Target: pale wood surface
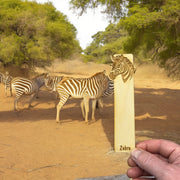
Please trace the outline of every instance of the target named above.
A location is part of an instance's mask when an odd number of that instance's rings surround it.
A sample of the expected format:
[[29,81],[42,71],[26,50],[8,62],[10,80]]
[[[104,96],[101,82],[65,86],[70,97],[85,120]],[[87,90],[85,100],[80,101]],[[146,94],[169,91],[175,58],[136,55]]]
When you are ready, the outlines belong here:
[[[114,127],[114,146],[116,152],[124,152],[131,151],[135,146],[135,130],[134,109],[134,78],[129,79],[125,84],[123,81],[121,75],[118,75],[114,81],[114,87],[115,85],[114,94],[114,107],[115,105],[114,112],[114,122],[115,120]],[[133,55],[131,54],[124,54],[124,56],[128,58],[132,63],[133,61]]]

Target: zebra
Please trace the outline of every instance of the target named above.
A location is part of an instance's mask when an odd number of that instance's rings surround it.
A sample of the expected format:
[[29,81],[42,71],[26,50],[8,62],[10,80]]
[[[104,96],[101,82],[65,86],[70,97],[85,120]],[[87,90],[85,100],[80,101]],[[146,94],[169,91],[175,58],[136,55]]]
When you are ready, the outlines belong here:
[[101,97],[102,98],[97,99],[96,106],[96,108],[99,108],[99,104],[102,109],[103,107],[103,98],[106,97],[110,96],[114,94],[114,80],[111,80],[108,76],[108,83],[106,84],[108,84],[106,89],[104,91]]
[[[56,88],[58,83],[65,77],[63,76],[52,76],[48,74],[45,79],[45,86],[53,92],[57,92]],[[107,88],[103,93],[101,98],[97,99],[96,104],[96,108],[99,108],[99,105],[102,109],[103,107],[103,97],[111,96],[114,92],[114,81],[109,79],[108,77],[108,86]],[[82,108],[84,106],[83,101],[82,99],[80,106],[81,105]]]
[[[48,74],[45,79],[45,86],[50,90],[53,92],[54,92],[58,93],[57,92],[56,88],[58,83],[64,78],[66,77],[62,76],[52,76]],[[114,82],[108,78],[108,87],[104,92],[102,95],[102,97],[104,97],[112,95],[114,92]],[[99,108],[99,105],[102,109],[103,107],[103,102],[102,98],[98,98],[96,102],[96,108]],[[82,99],[80,106],[81,106],[81,110],[83,106],[84,108],[84,104]],[[82,114],[84,113],[82,110]],[[56,98],[58,98],[57,96]],[[95,113],[94,111],[93,113]]]
[[11,83],[13,91],[14,91],[16,98],[15,96],[14,105],[14,111],[18,111],[18,102],[22,95],[30,95],[29,105],[28,107],[32,106],[31,105],[32,100],[34,96],[38,97],[39,88],[43,86],[45,84],[44,80],[47,74],[45,73],[42,74],[37,76],[32,79],[28,79],[23,77],[17,77],[13,79]]
[[11,82],[13,78],[14,77],[10,76],[9,72],[7,70],[5,74],[1,73],[0,74],[0,83],[3,83],[5,86],[5,93],[7,97],[8,95],[8,90],[9,88],[10,96],[12,96],[12,93]]
[[107,87],[108,79],[106,75],[105,76],[105,71],[101,72],[99,72],[88,78],[72,78],[68,77],[63,79],[57,86],[57,91],[59,95],[60,99],[59,104],[58,102],[57,109],[56,122],[60,122],[59,118],[60,112],[61,109],[71,95],[74,98],[83,98],[83,100],[81,103],[81,108],[84,119],[85,117],[85,122],[88,123],[89,103],[89,99],[92,99],[92,120],[96,121],[95,120],[94,113],[95,111],[96,101],[99,97],[100,98],[104,91]]
[[10,76],[9,72],[6,72],[5,75],[4,79],[5,89],[6,96],[7,96],[7,92],[9,88],[10,96],[12,96],[12,93],[11,82],[13,78],[14,77]]
[[4,82],[3,81],[3,78],[4,74],[0,72],[0,83]]
[[[51,76],[48,74],[45,79],[45,86],[52,91],[56,91],[56,88],[58,84],[64,77],[65,76]],[[114,81],[109,79],[109,76],[108,79],[108,85],[107,90],[106,88],[102,96],[102,97],[106,96],[104,97],[112,95],[114,92]]]

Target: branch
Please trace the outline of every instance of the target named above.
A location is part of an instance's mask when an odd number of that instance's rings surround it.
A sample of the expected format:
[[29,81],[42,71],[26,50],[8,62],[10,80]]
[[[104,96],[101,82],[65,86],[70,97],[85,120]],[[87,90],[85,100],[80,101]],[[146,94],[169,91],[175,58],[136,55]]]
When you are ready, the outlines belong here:
[[20,169],[11,167],[4,166],[0,165],[0,167],[7,169],[9,169],[13,170],[27,173],[35,171],[41,169],[52,167],[62,166],[62,164],[60,163],[56,164],[50,165],[40,167],[27,170]]
[[26,172],[31,172],[41,169],[52,167],[62,166],[62,164],[60,163],[58,164],[50,165],[44,166],[37,168],[27,170]]

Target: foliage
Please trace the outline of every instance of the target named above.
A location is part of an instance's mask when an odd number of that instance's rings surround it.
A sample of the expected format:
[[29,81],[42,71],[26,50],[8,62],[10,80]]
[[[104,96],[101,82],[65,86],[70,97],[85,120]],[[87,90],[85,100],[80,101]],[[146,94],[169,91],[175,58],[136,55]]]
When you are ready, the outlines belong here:
[[[141,46],[145,47],[145,52],[149,51],[150,50],[155,47],[156,49],[160,49],[161,48],[160,52],[160,56],[163,57],[169,58],[178,53],[178,51],[180,48],[179,38],[180,38],[179,34],[180,32],[180,19],[179,21],[180,15],[180,4],[176,1],[170,0],[172,1],[166,1],[165,5],[161,7],[161,10],[151,12],[147,7],[143,7],[143,8],[137,5],[132,8],[130,8],[129,13],[129,17],[121,20],[121,23],[123,27],[127,30],[130,36],[129,37],[129,42],[126,42],[127,45],[126,50],[130,50],[131,51],[135,50]],[[130,46],[131,48],[127,47]]]
[[151,11],[156,11],[162,8],[160,7],[165,4],[166,0],[82,0],[71,0],[70,2],[73,8],[76,9],[80,10],[80,14],[81,14],[87,11],[88,8],[95,8],[99,6],[100,4],[104,9],[104,11],[103,12],[107,14],[110,18],[114,18],[115,20],[126,16],[129,9],[134,6],[137,5],[138,5],[141,7],[146,7]]
[[50,63],[55,58],[66,58],[74,52],[81,51],[79,43],[76,39],[76,30],[74,26],[68,21],[67,17],[60,12],[56,10],[54,6],[50,2],[43,4],[39,4],[34,1],[32,2],[20,0],[1,0],[0,3],[0,60],[3,65],[16,64],[14,65],[21,66],[22,64],[26,64],[31,67],[36,66],[43,66]]
[[[101,32],[96,34],[91,45],[86,49],[85,53],[93,55],[95,52],[95,56],[96,55],[101,53],[96,51],[101,50],[105,47],[110,47],[109,53],[113,53],[115,49],[117,54],[119,51],[127,53],[133,53],[139,59],[152,60],[152,62],[157,62],[159,65],[168,69],[171,71],[172,67],[168,65],[170,60],[175,67],[179,67],[176,63],[180,64],[180,0],[129,0],[125,1],[121,0],[114,0],[110,1],[102,0],[88,0],[84,1],[78,0],[71,0],[73,7],[79,9],[83,12],[88,8],[96,7],[99,5],[103,5],[103,7],[107,9],[104,11],[110,15],[112,19],[119,19],[117,26],[116,33],[118,29],[121,30],[126,31],[126,38],[122,37],[114,37],[114,41],[111,37],[114,35],[114,26],[109,26],[110,30],[106,28],[105,32]],[[120,47],[117,48],[118,45],[115,42],[119,40],[122,43]],[[173,70],[176,74],[178,72]],[[172,60],[176,58],[176,61]],[[101,39],[105,38],[105,40]]]
[[123,53],[123,43],[126,39],[127,38],[127,34],[126,31],[125,31],[119,27],[119,24],[112,24],[112,23],[108,25],[104,32],[99,32],[93,36],[92,35],[93,40],[92,42],[84,51],[85,54],[88,55],[88,60],[104,63],[108,63],[110,60],[109,56],[116,53]]
[[72,5],[75,9],[79,9],[80,11],[80,15],[85,12],[89,8],[95,8],[99,6],[100,4],[103,8],[104,6],[104,13],[106,13],[110,16],[108,17],[113,17],[115,19],[119,18],[125,15],[126,13],[126,9],[124,8],[127,4],[127,1],[125,0],[82,0],[72,0],[70,1]]

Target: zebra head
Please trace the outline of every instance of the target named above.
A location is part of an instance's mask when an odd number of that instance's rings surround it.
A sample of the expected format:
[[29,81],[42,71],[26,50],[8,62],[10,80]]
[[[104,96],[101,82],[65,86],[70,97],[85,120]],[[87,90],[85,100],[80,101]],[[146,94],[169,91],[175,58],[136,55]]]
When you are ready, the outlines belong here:
[[135,72],[135,68],[129,59],[120,54],[116,54],[112,56],[111,57],[112,63],[113,61],[111,72],[110,70],[109,78],[112,80],[114,80],[117,76],[121,74],[122,75],[122,79],[124,83],[125,82],[130,78],[130,80]]
[[35,79],[39,87],[43,86],[45,83],[45,79],[47,75],[47,73],[43,73],[39,75],[32,79]]
[[51,83],[52,85],[52,79],[49,73],[47,73],[47,75],[44,80],[45,81],[45,85],[49,90],[53,90],[52,89]]
[[54,91],[55,93],[57,85],[63,78],[63,76],[52,76],[48,73],[45,79],[45,85],[50,91]]
[[5,74],[7,76],[9,76],[10,75],[8,71],[6,71]]
[[3,76],[4,76],[1,72],[0,75],[0,83],[4,82],[3,81]]

